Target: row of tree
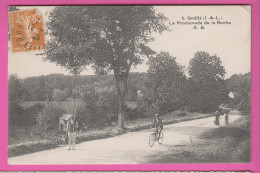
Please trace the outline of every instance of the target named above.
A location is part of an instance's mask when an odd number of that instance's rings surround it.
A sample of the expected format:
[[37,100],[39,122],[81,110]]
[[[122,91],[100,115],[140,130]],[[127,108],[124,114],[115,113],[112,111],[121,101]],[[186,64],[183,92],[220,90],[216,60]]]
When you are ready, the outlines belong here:
[[164,52],[159,53],[156,57],[150,59],[148,63],[149,67],[146,83],[146,90],[145,95],[143,98],[143,102],[147,111],[151,110],[156,112],[165,113],[180,109],[188,109],[188,111],[209,112],[216,110],[220,104],[226,101],[229,91],[225,87],[224,76],[225,72],[224,68],[221,64],[220,58],[215,55],[212,56],[205,52],[200,51],[195,53],[194,57],[190,61],[188,69],[189,77],[185,76],[184,67],[177,63],[175,58]]
[[[215,55],[211,56],[205,52],[196,52],[189,65],[188,70],[189,75],[185,76],[185,68],[177,63],[175,58],[165,52],[161,52],[154,57],[151,57],[148,62],[149,68],[147,73],[130,73],[128,81],[128,101],[132,101],[139,102],[139,106],[148,114],[156,112],[165,113],[180,109],[187,109],[188,111],[209,112],[216,110],[221,103],[228,103],[230,106],[246,111],[250,110],[250,73],[243,75],[239,75],[235,74],[228,79],[224,80],[225,71],[221,63],[220,58]],[[113,75],[104,75],[99,77],[95,76],[68,76],[56,74],[52,75],[19,79],[14,75],[9,75],[9,101],[10,105],[14,105],[20,102],[29,100],[42,101],[35,99],[39,94],[44,101],[49,93],[54,101],[62,101],[75,98],[75,91],[79,92],[77,98],[83,101],[89,105],[94,104],[102,94],[107,95],[116,95]],[[116,97],[110,96],[111,102],[115,101]],[[227,96],[231,93],[234,95],[232,98]],[[105,96],[102,100],[110,101]],[[107,109],[110,106],[103,106]]]

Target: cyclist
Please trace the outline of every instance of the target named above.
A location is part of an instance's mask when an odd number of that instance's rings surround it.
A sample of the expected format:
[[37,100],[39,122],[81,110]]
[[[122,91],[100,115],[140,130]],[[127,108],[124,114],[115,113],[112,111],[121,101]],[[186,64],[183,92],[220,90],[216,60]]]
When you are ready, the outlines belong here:
[[[161,130],[162,132],[163,126],[162,119],[160,118],[158,113],[156,113],[155,116],[152,126],[153,127],[157,128],[156,129],[155,134],[155,138],[158,139],[160,138]],[[159,134],[158,138],[157,135],[157,134]]]

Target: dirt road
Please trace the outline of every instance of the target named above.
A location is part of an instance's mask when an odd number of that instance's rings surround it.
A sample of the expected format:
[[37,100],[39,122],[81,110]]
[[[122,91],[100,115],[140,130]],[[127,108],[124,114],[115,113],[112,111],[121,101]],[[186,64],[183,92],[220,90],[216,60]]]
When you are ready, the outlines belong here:
[[[9,158],[8,163],[13,165],[40,164],[130,164],[145,163],[148,157],[152,157],[152,154],[159,151],[167,151],[169,146],[175,146],[184,145],[193,141],[197,140],[196,136],[213,128],[218,128],[213,123],[214,117],[200,119],[168,125],[165,126],[163,131],[164,135],[164,140],[162,145],[155,143],[153,147],[149,147],[148,142],[149,136],[153,130],[146,130],[128,133],[118,136],[110,138],[84,142],[76,145],[76,150],[72,150],[68,151],[66,146],[25,155]],[[231,112],[229,118],[230,124],[242,116],[236,112]],[[220,124],[224,126],[224,116],[221,116]]]

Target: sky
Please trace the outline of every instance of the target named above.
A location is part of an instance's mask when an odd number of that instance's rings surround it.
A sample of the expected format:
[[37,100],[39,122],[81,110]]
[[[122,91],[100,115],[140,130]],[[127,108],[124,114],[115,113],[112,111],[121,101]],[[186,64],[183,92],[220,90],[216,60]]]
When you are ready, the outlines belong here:
[[[235,6],[155,6],[156,11],[164,14],[169,19],[166,23],[169,27],[170,31],[166,31],[161,34],[154,33],[154,41],[148,44],[152,49],[158,53],[162,51],[168,52],[174,57],[179,64],[186,67],[186,72],[189,64],[189,60],[193,58],[196,51],[205,51],[212,55],[217,55],[222,60],[222,64],[226,71],[226,79],[234,74],[245,73],[250,72],[251,28],[251,13],[250,6],[240,6]],[[67,70],[53,63],[42,61],[42,56],[36,55],[38,52],[13,53],[9,49],[8,58],[8,73],[12,74],[16,73],[21,78],[36,76],[46,75],[54,73],[61,73],[66,75],[70,75]],[[21,9],[25,9],[36,8],[43,14],[45,22],[48,21],[48,17],[49,11],[54,7],[21,7]],[[144,63],[136,67],[131,69],[131,72],[146,72],[149,67],[146,64],[146,60]],[[186,25],[182,22],[198,22],[198,20],[202,22],[205,29],[200,29],[201,25],[197,25],[197,29],[193,29],[194,25]],[[80,74],[85,75],[94,74],[93,70],[89,66]],[[231,24],[217,24],[218,21],[225,23],[231,22]],[[203,23],[207,21],[211,24],[207,25]],[[181,24],[177,24],[178,21],[183,23]],[[210,23],[214,21],[215,24]]]

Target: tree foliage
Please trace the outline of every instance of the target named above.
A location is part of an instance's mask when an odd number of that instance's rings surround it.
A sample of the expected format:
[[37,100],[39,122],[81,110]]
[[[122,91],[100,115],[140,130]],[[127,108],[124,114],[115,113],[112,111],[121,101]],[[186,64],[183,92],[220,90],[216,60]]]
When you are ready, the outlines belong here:
[[108,6],[104,7],[98,6],[77,6],[71,7],[61,6],[55,8],[50,14],[50,21],[48,27],[52,38],[48,45],[46,60],[49,60],[58,64],[77,74],[89,64],[93,64],[93,68],[99,72],[107,70],[115,70],[116,66],[121,73],[129,70],[129,66],[141,63],[140,56],[152,53],[145,45],[148,42],[152,40],[151,33],[155,31],[161,32],[166,29],[163,21],[167,19],[161,14],[157,14],[153,8],[148,6]]
[[57,107],[53,104],[51,103],[47,103],[49,104],[46,104],[43,110],[37,115],[36,120],[37,121],[36,125],[36,129],[37,133],[40,133],[48,135],[52,133],[58,132],[59,130],[59,119],[65,112],[65,111]]
[[24,94],[26,91],[26,90],[23,85],[22,85],[20,80],[16,74],[12,75],[9,75],[8,80],[8,100],[9,104],[18,104],[23,98]]
[[16,74],[12,75],[9,75],[8,80],[8,126],[10,130],[16,126],[23,126],[34,125],[35,123],[35,115],[37,114],[37,110],[40,110],[39,105],[35,105],[28,109],[25,109],[21,104],[24,98],[24,96],[27,92],[27,88],[24,85],[23,81],[21,79],[20,80]]
[[65,101],[67,97],[66,93],[65,92],[65,91],[58,89],[54,89],[52,98],[53,98],[54,101]]
[[176,63],[176,59],[165,52],[161,52],[153,58],[150,58],[148,62],[149,67],[148,71],[147,78],[145,85],[146,86],[143,101],[144,101],[146,110],[150,113],[158,112],[161,113],[165,113],[173,111],[181,108],[184,104],[186,84],[187,83],[185,75],[183,69],[183,67]]
[[227,88],[228,92],[232,92],[234,94],[234,98],[230,98],[229,101],[229,105],[234,108],[236,108],[242,111],[250,111],[251,85],[251,78],[250,73],[245,73],[247,74],[235,74],[225,81]]
[[81,88],[81,93],[79,97],[85,104],[85,106],[81,106],[80,108],[77,108],[77,114],[79,121],[80,119],[80,123],[79,125],[84,128],[86,127],[91,128],[100,128],[111,123],[113,121],[114,121],[118,113],[118,109],[117,98],[115,92],[116,91],[104,91],[100,93],[96,92],[95,91],[93,85],[89,85],[84,87],[82,85]]
[[224,80],[225,70],[221,63],[222,63],[219,57],[216,55],[211,56],[206,52],[200,51],[195,53],[194,58],[191,59],[189,65],[189,73],[190,77],[188,81],[189,99],[187,97],[188,107],[191,111],[195,111],[206,112],[215,110],[218,108],[219,104],[223,102],[226,98],[228,93],[226,92],[225,87]]
[[150,6],[77,6],[71,7],[61,6],[55,8],[50,14],[50,21],[48,25],[52,39],[47,45],[45,60],[53,62],[66,68],[77,76],[87,65],[92,64],[93,69],[99,74],[104,74],[113,71],[115,79],[115,83],[116,93],[118,98],[119,112],[118,120],[120,128],[124,128],[125,103],[125,99],[127,91],[127,81],[131,67],[140,64],[143,58],[154,53],[151,49],[146,46],[147,43],[153,40],[152,32],[161,32],[167,29],[164,23],[166,17],[156,11]]

